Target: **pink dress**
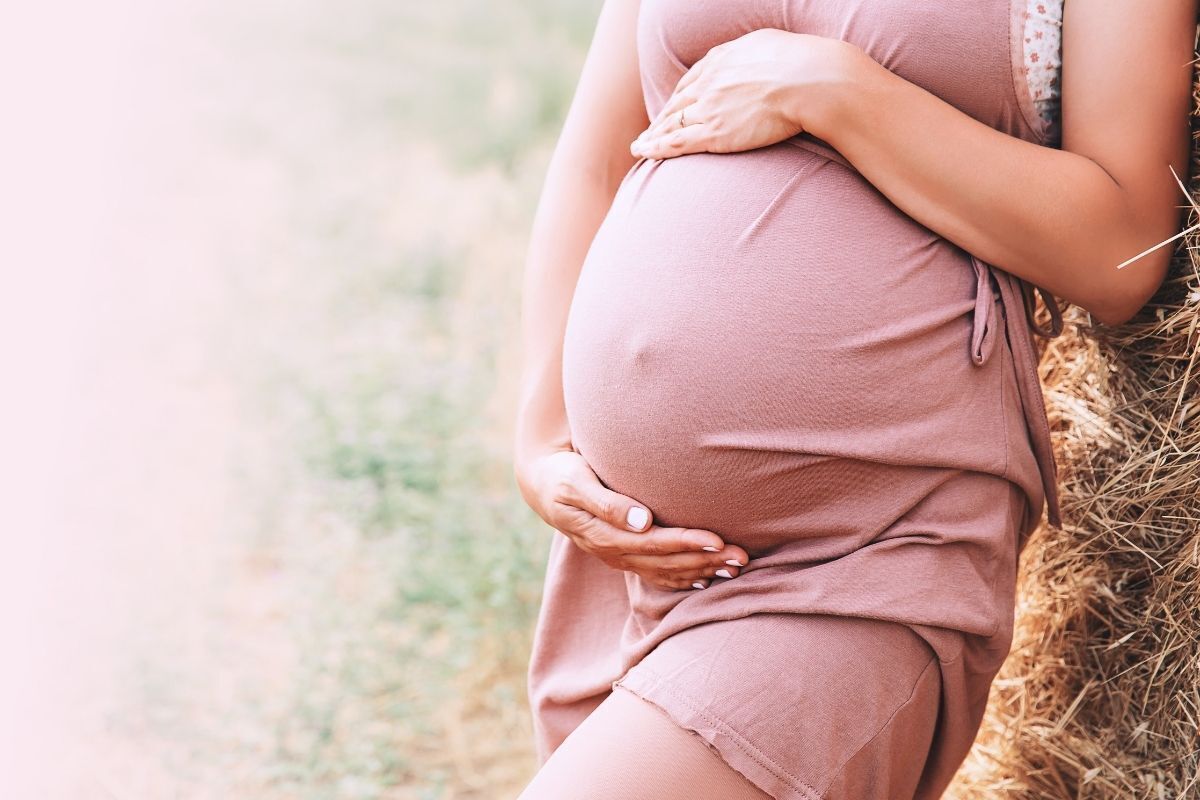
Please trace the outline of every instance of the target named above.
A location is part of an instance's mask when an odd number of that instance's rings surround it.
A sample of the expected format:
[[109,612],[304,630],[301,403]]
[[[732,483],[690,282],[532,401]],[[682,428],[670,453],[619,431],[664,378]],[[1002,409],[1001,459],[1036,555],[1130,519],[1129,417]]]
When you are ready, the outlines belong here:
[[[753,151],[638,161],[626,175],[585,259],[567,322],[563,358],[564,395],[574,444],[605,484],[648,505],[660,525],[708,528],[749,551],[751,562],[733,579],[716,578],[707,589],[665,590],[606,566],[554,533],[529,673],[529,693],[542,761],[614,688],[635,692],[701,737],[731,765],[776,799],[939,797],[976,737],[991,682],[1011,645],[1017,556],[1045,508],[1058,525],[1055,469],[1031,336],[1033,287],[982,261],[905,215],[825,142],[806,134]],[[654,118],[682,74],[712,46],[759,28],[773,27],[851,41],[885,66],[999,131],[1047,145],[1024,71],[1025,0],[982,0],[970,4],[855,0],[642,0],[636,37],[647,114]]]

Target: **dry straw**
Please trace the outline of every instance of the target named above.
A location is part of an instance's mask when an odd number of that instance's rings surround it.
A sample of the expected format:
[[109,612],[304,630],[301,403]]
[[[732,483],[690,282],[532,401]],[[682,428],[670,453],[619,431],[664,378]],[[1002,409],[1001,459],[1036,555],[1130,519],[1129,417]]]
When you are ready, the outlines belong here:
[[[993,687],[988,713],[973,753],[949,796],[976,798],[1200,798],[1200,362],[1200,211],[1193,204],[1187,213],[1186,234],[1172,244],[1175,254],[1168,280],[1133,322],[1113,328],[1094,323],[1078,308],[1066,309],[1063,335],[1045,343],[1040,365],[1059,469],[1064,529],[1042,528],[1032,536],[1022,555],[1015,638],[1012,652]],[[1200,185],[1200,149],[1197,145],[1198,116],[1193,110],[1190,203]],[[1194,84],[1193,109],[1200,97],[1200,85]]]

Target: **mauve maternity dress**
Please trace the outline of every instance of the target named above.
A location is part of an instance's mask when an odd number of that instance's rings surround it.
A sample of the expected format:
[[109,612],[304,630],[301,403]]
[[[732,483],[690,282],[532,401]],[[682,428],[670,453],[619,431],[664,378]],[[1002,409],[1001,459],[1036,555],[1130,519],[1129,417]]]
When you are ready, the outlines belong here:
[[[776,799],[939,797],[964,759],[979,728],[990,684],[1011,646],[1017,556],[1045,507],[1058,525],[1055,469],[1031,334],[1034,287],[972,256],[900,211],[827,144],[809,134],[748,152],[638,161],[628,172],[588,252],[570,310],[564,342],[564,394],[574,445],[606,485],[648,505],[660,525],[707,528],[750,552],[742,574],[698,590],[663,590],[586,554],[555,532],[528,678],[540,760],[544,760],[614,687],[636,693],[700,736],[736,769]],[[995,129],[1047,145],[1020,71],[1022,0],[933,3],[922,0],[643,0],[636,34],[647,114],[653,119],[684,72],[711,47],[758,28],[772,27],[847,40],[896,73]]]

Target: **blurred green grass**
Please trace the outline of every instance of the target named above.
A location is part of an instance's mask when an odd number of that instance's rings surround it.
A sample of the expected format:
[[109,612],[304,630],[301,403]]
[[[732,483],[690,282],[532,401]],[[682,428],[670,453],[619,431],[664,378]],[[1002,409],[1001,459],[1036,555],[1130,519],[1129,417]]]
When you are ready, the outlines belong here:
[[[326,597],[296,631],[308,656],[293,695],[292,713],[281,714],[271,770],[276,785],[295,797],[514,797],[532,769],[524,677],[550,533],[516,495],[507,458],[507,422],[488,407],[512,383],[497,370],[512,366],[522,237],[537,197],[532,193],[565,113],[597,9],[591,3],[474,4],[369,4],[300,39],[321,53],[328,84],[317,83],[340,123],[336,135],[387,173],[403,162],[386,159],[420,141],[446,171],[430,176],[452,200],[434,229],[379,228],[391,209],[392,191],[421,193],[432,188],[396,171],[396,183],[370,181],[375,193],[340,193],[336,207],[319,201],[298,214],[324,233],[313,260],[340,268],[324,294],[324,348],[338,363],[331,371],[294,370],[273,388],[299,403],[291,424],[307,491],[333,525],[353,532],[339,555],[356,588],[349,592],[330,574],[310,587]],[[473,216],[453,212],[463,204],[479,209]]]
[[312,799],[515,797],[534,769],[525,673],[551,531],[523,504],[512,479],[509,450],[515,396],[520,272],[537,194],[599,11],[599,2],[535,0],[521,3],[264,2],[219,5],[196,18],[212,51],[194,77],[205,88],[196,105],[211,147],[202,171],[226,208],[219,266],[231,297],[213,341],[235,378],[254,442],[236,457],[239,513],[226,579],[211,600],[218,622],[200,665],[185,668],[172,654],[147,646],[128,675],[140,712],[112,720],[113,734],[162,745],[168,769],[191,786],[224,788],[197,796]]

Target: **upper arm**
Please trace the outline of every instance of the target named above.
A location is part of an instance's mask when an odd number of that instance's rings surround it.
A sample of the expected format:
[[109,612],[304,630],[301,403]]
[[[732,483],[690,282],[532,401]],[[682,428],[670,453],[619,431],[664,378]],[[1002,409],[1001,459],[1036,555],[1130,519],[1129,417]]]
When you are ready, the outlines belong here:
[[[1178,233],[1180,222],[1179,205],[1184,202],[1168,163],[1187,186],[1190,138],[1188,117],[1192,94],[1192,69],[1197,19],[1196,0],[1085,0],[1064,3],[1062,37],[1062,149],[1088,157],[1102,167],[1119,187],[1143,245],[1114,261],[1112,266]],[[1172,249],[1165,246],[1126,267],[1146,276],[1143,303],[1165,277]]]
[[567,113],[557,149],[581,167],[605,180],[612,188],[637,160],[629,151],[630,142],[650,124],[642,93],[636,43],[636,29],[640,0],[604,0],[593,36],[570,107]]

